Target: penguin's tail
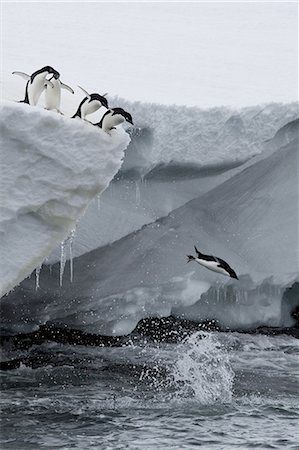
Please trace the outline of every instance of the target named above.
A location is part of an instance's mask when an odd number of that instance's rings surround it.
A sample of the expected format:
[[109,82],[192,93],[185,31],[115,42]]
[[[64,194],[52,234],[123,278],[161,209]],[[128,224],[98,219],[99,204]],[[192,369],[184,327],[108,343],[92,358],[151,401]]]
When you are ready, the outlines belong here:
[[80,113],[77,111],[74,115],[69,118],[76,118],[77,117],[82,118]]
[[188,263],[192,261],[196,259],[195,258],[193,255],[187,255],[187,259],[188,257],[187,262]]

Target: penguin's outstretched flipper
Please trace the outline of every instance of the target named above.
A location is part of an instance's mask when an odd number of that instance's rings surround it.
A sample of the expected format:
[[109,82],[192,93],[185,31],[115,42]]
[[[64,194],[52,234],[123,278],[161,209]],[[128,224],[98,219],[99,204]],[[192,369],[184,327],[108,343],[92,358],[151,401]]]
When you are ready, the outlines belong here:
[[198,257],[199,257],[203,254],[200,252],[199,252],[196,246],[194,246],[195,251]]
[[27,81],[30,80],[31,77],[29,77],[31,76],[23,72],[15,71],[11,73],[14,75],[17,75],[21,77]]
[[61,88],[65,89],[72,93],[73,95],[74,93],[74,92],[72,88],[65,84],[61,82],[60,81],[61,85]]
[[78,84],[78,86],[85,94],[88,98],[89,100],[91,98],[90,94],[84,89],[80,86]]

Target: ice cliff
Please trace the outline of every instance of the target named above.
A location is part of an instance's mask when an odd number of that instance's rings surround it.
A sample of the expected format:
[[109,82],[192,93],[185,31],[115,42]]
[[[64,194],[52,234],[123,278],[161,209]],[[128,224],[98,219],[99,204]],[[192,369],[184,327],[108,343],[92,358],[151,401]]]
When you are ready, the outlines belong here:
[[80,120],[73,120],[43,109],[10,102],[1,103],[0,125],[1,141],[1,156],[0,160],[1,184],[0,189],[1,197],[0,245],[1,249],[0,270],[1,276],[0,297],[12,289],[38,267],[57,245],[66,238],[82,215],[93,198],[107,188],[111,180],[120,168],[125,149],[130,141],[128,134],[119,129],[111,136]]
[[[29,331],[44,323],[67,326],[93,333],[118,335],[130,333],[142,318],[151,316],[160,317],[171,315],[197,320],[218,319],[222,326],[233,328],[248,328],[260,325],[287,326],[293,324],[290,312],[295,303],[296,290],[291,287],[298,278],[298,223],[297,219],[298,197],[298,109],[296,105],[269,105],[235,111],[225,108],[204,111],[196,108],[162,107],[158,105],[127,104],[119,104],[131,111],[138,126],[131,135],[132,140],[125,153],[124,163],[100,199],[92,201],[77,227],[73,247],[74,255],[74,276],[71,282],[71,265],[66,264],[62,287],[61,281],[60,247],[55,250],[42,268],[40,275],[40,287],[36,290],[36,276],[26,279],[11,293],[1,299],[2,327],[6,332]],[[194,243],[204,252],[222,257],[234,268],[240,278],[238,282],[208,271],[198,265],[186,264],[186,254],[192,253]],[[288,289],[288,301],[284,295]]]

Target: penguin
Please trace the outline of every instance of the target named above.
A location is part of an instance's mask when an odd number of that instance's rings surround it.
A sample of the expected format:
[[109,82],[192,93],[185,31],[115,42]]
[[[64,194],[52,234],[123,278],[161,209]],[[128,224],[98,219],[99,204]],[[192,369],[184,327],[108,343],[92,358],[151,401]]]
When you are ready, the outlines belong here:
[[45,86],[49,86],[53,87],[53,83],[45,78],[50,74],[53,74],[54,78],[57,79],[61,76],[58,72],[50,66],[46,66],[42,68],[29,75],[23,72],[14,71],[12,74],[20,76],[27,80],[25,92],[25,98],[21,102],[29,104],[35,106],[37,103],[42,93],[45,88]]
[[90,94],[82,88],[83,87],[78,86],[86,95],[86,96],[80,103],[76,112],[72,117],[73,118],[78,117],[84,119],[85,119],[86,115],[92,114],[92,113],[96,111],[102,106],[103,106],[108,109],[108,102],[106,98],[105,97],[107,94],[102,95],[95,93]]
[[108,133],[118,125],[126,121],[127,122],[132,125],[134,125],[133,120],[131,114],[127,112],[121,108],[111,108],[106,111],[101,120],[101,121],[95,124],[94,125],[99,127],[103,129],[104,131]]
[[187,263],[191,262],[189,261],[194,261],[212,271],[234,278],[238,280],[238,278],[236,274],[232,268],[228,265],[228,263],[220,258],[211,255],[207,255],[200,253],[196,247],[197,246],[194,246],[197,257],[195,257],[192,255],[187,255],[188,260]]
[[60,78],[55,78],[54,74],[52,77],[47,80],[52,83],[53,87],[52,87],[48,84],[45,89],[45,108],[48,110],[55,110],[60,113],[61,90],[62,88],[67,90],[73,94],[74,94],[74,92],[72,88],[65,84],[61,82]]

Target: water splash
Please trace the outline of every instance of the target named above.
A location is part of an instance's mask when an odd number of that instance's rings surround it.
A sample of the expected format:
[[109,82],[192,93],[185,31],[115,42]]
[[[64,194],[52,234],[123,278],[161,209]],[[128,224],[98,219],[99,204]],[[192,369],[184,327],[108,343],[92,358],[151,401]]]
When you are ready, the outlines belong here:
[[221,345],[215,335],[211,333],[198,332],[185,340],[178,347],[178,357],[173,367],[172,373],[177,390],[177,398],[194,398],[202,404],[209,404],[217,402],[231,402],[234,373],[230,364],[227,352]]

